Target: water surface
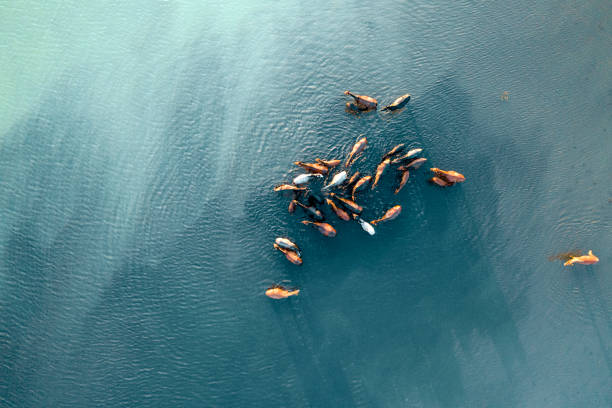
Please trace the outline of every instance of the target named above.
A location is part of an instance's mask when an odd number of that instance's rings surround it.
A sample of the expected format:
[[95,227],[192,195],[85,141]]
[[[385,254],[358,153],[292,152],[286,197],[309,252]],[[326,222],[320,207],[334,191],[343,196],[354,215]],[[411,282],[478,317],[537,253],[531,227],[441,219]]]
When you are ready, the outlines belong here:
[[[612,182],[612,78],[610,2],[470,2],[203,2],[156,1],[88,3],[69,1],[0,1],[0,324],[0,403],[8,407],[162,406],[425,407],[595,407],[612,405]],[[369,147],[354,168],[371,173],[384,152],[401,141],[422,149],[433,166],[461,171],[468,181],[445,191],[426,184],[427,166],[416,172],[401,193],[393,197],[394,177],[384,177],[377,194],[363,194],[367,219],[377,218],[394,203],[403,205],[402,215],[370,237],[355,224],[335,223],[339,236],[328,240],[287,213],[288,198],[272,192],[272,185],[292,178],[291,161],[343,157],[360,134],[368,136]],[[343,110],[345,89],[374,96],[382,105],[409,91],[414,97],[399,114],[349,115]],[[564,268],[547,257],[574,249],[593,250],[601,262],[595,266]],[[278,235],[292,236],[304,250],[304,266],[295,268],[271,248]],[[262,295],[267,286],[282,281],[303,289],[298,297],[276,303]]]

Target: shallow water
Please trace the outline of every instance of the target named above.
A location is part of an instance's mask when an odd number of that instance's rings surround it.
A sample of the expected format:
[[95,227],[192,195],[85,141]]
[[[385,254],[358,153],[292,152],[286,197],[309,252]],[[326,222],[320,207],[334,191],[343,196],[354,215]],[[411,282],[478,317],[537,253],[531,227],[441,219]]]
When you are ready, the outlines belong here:
[[[612,182],[612,85],[610,3],[605,1],[569,2],[385,2],[347,5],[333,2],[131,2],[0,2],[0,254],[0,402],[7,407],[74,406],[184,406],[439,407],[504,406],[563,407],[612,405]],[[343,157],[360,134],[368,136],[369,146],[354,168],[371,173],[384,152],[401,141],[422,148],[431,165],[463,172],[468,181],[445,190],[426,184],[428,165],[415,172],[402,192],[393,197],[394,177],[385,175],[375,193],[361,194],[366,219],[378,218],[393,204],[402,204],[403,213],[368,237],[356,224],[334,221],[339,236],[328,240],[287,213],[288,196],[272,192],[272,186],[293,176],[291,161]],[[346,114],[344,89],[375,96],[383,106],[408,91],[414,97],[400,113]],[[274,237],[292,236],[304,250],[304,265],[296,268],[271,248]],[[594,250],[600,264],[565,268],[547,257],[576,249]],[[276,303],[262,295],[267,286],[281,282],[303,289],[298,297]]]

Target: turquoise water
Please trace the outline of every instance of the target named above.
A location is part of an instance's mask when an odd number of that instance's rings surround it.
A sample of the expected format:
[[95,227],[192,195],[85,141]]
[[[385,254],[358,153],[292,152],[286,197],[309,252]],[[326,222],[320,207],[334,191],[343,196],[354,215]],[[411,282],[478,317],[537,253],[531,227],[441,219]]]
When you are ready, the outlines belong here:
[[[160,406],[277,407],[600,407],[612,405],[612,103],[611,4],[605,1],[479,2],[172,2],[0,1],[0,405],[10,407]],[[343,157],[360,134],[368,136],[369,148],[354,168],[372,173],[380,155],[399,142],[422,148],[431,165],[461,171],[468,181],[445,190],[426,184],[427,166],[418,170],[400,194],[393,197],[394,177],[384,177],[376,194],[361,195],[367,219],[376,218],[394,203],[403,205],[402,215],[370,237],[355,224],[333,221],[339,236],[330,240],[297,222],[302,216],[287,214],[288,199],[272,191],[272,186],[293,176],[291,161]],[[382,105],[407,92],[414,97],[399,114],[350,115],[344,111],[344,89],[377,97]],[[271,248],[274,237],[292,236],[304,250],[304,266],[296,268]],[[574,249],[594,250],[600,264],[565,268],[547,257]],[[267,286],[281,282],[302,288],[299,297],[275,302],[262,295]]]

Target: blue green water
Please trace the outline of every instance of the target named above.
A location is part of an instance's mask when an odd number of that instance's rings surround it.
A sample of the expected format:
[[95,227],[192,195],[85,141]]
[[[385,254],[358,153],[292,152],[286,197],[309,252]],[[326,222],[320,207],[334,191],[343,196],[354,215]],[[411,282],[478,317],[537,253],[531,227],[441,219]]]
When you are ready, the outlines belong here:
[[[0,1],[0,407],[181,406],[230,407],[598,407],[612,406],[612,54],[612,6],[609,1],[359,2],[15,1]],[[272,186],[293,176],[291,161],[343,157],[361,133],[370,143],[355,169],[371,173],[383,152],[401,141],[422,149],[432,165],[462,172],[468,181],[445,190],[426,184],[428,165],[416,171],[402,193],[393,197],[394,177],[385,176],[376,194],[362,194],[366,220],[375,218],[394,203],[403,205],[402,215],[370,237],[354,223],[333,222],[339,234],[331,240],[298,223],[301,214],[287,214],[287,198],[272,191]],[[414,97],[400,114],[349,115],[344,111],[344,89],[377,97],[382,105],[407,92]],[[548,256],[573,249],[592,250],[601,260],[596,266],[565,268]],[[304,266],[296,268],[271,248],[274,237],[292,236],[303,249]],[[302,288],[299,297],[275,302],[262,295],[267,286],[281,282]]]

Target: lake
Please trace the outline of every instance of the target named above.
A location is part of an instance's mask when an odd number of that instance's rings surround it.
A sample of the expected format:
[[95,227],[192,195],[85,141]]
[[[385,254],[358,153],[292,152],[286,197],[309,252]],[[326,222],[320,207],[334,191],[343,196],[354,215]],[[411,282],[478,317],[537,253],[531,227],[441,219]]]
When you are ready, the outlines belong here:
[[[250,2],[25,0],[0,4],[0,405],[7,407],[558,407],[603,407],[612,405],[612,166],[612,4],[608,1],[515,1]],[[395,177],[388,171],[376,189],[357,196],[367,220],[378,218],[395,203],[404,207],[398,219],[377,226],[376,236],[369,236],[354,222],[342,222],[327,212],[338,236],[329,239],[301,223],[303,212],[287,213],[290,195],[272,192],[273,187],[298,175],[294,160],[345,158],[360,134],[368,137],[368,147],[351,169],[371,175],[384,153],[400,142],[423,151],[428,163],[412,173],[404,190],[394,196]],[[344,90],[376,97],[381,107],[408,92],[413,97],[400,112],[346,113]],[[549,257],[566,251],[591,249],[601,259],[597,265],[566,267]],[[271,246],[277,236],[291,236],[302,248],[304,265],[295,267]],[[445,189],[427,183],[431,167],[461,171],[467,181]],[[275,301],[264,296],[265,288],[278,283],[302,289],[297,297]]]

